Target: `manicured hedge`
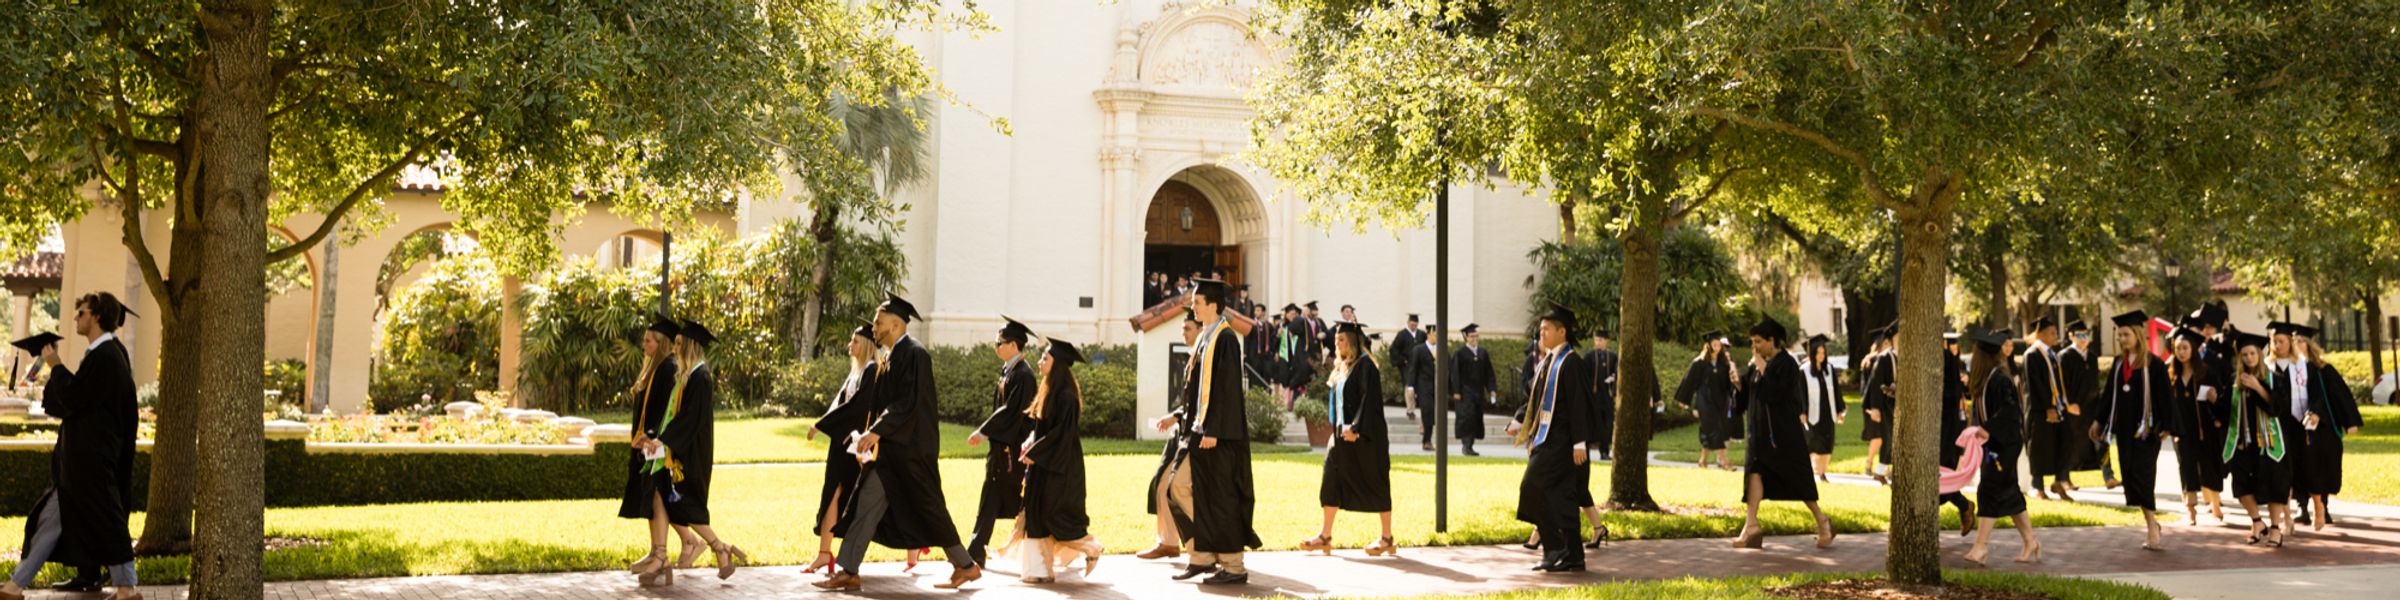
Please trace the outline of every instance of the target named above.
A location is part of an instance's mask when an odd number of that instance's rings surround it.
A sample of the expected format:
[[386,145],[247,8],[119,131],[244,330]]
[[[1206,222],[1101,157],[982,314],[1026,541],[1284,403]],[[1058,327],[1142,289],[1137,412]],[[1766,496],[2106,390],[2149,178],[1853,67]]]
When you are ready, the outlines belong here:
[[[589,454],[550,455],[418,453],[376,454],[309,452],[300,440],[269,440],[265,447],[266,505],[278,507],[426,502],[609,498],[621,492],[628,446],[624,443],[605,443]],[[0,515],[22,516],[50,486],[49,450],[0,450]],[[135,456],[132,481],[135,510],[146,505],[149,456],[145,450]]]

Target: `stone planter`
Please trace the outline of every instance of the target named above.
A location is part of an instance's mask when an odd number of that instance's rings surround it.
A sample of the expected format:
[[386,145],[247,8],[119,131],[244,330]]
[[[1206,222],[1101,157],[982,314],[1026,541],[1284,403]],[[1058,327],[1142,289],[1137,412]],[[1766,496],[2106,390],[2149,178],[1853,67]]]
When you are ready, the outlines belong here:
[[1312,448],[1327,448],[1336,430],[1332,424],[1325,422],[1311,421],[1307,423],[1308,442]]

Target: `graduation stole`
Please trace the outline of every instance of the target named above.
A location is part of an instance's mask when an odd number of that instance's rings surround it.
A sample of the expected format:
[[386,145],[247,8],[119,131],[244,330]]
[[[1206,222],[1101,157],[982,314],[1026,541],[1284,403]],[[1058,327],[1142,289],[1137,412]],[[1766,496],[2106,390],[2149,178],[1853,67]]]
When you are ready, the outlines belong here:
[[1529,447],[1537,446],[1545,440],[1549,430],[1556,403],[1557,393],[1557,378],[1567,359],[1563,344],[1560,351],[1544,358],[1549,364],[1545,367],[1537,367],[1536,394],[1542,398],[1541,405],[1536,416],[1537,423],[1534,427]]
[[[662,418],[659,430],[663,433],[679,411],[690,374],[705,366],[706,362],[703,359],[677,377],[676,384],[670,395],[666,412]],[[683,466],[672,454],[672,448],[664,448],[665,457],[649,460],[644,472],[654,474],[664,470],[670,472],[673,482],[680,482],[684,479]]]
[[2047,378],[2050,389],[2052,412],[2048,416],[2047,421],[2054,423],[2063,419],[2066,414],[2067,406],[2066,396],[2060,384],[2061,373],[2056,360],[2047,347],[2036,347],[2037,352],[2043,359],[2047,367]]
[[1204,421],[1209,412],[1213,379],[1214,362],[1213,357],[1218,348],[1216,343],[1219,334],[1227,329],[1228,321],[1221,316],[1202,330],[1199,337],[1201,343],[1194,355],[1195,359],[1202,361],[1196,368],[1199,378],[1197,382],[1198,390],[1198,414],[1192,417]]
[[1329,420],[1336,428],[1342,425],[1341,418],[1345,413],[1343,391],[1346,386],[1347,372],[1336,374],[1330,392],[1330,403]]
[[[2230,405],[2237,422],[2235,430],[2226,440],[2221,455],[2224,460],[2231,461],[2240,442],[2249,430],[2255,429],[2257,443],[2263,454],[2276,461],[2281,461],[2285,454],[2284,436],[2280,430],[2279,419],[2268,413],[2261,419],[2265,406],[2245,406],[2243,388],[2237,381],[2230,398]],[[2272,370],[2267,373],[2268,385],[2272,385]]]

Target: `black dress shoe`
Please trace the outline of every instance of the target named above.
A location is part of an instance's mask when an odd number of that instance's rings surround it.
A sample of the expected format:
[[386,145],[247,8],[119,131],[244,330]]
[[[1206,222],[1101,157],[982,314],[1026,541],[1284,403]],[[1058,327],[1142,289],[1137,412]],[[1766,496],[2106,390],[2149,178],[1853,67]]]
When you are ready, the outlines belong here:
[[1172,580],[1181,581],[1188,580],[1192,578],[1218,572],[1218,567],[1214,565],[1196,565],[1187,567],[1183,573],[1172,576]]
[[1537,572],[1547,572],[1552,570],[1555,565],[1548,563],[1544,563],[1532,568],[1531,570]]
[[1479,453],[1471,449],[1467,449],[1462,451],[1462,455],[1467,456],[1480,456]]
[[1244,585],[1248,583],[1247,573],[1234,573],[1221,571],[1201,581],[1202,585]]
[[1542,572],[1552,573],[1585,572],[1587,567],[1583,564],[1573,564],[1555,565],[1540,569]]

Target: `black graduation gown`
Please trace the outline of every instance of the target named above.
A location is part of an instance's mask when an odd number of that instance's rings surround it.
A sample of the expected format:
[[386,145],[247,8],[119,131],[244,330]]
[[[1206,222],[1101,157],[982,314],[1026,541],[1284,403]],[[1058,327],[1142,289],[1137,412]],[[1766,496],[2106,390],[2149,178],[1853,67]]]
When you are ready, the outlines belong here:
[[[637,401],[634,428],[644,436],[655,437],[666,410],[675,383],[676,363],[671,359],[661,361],[652,371],[647,388]],[[646,520],[652,516],[654,490],[653,479],[642,472],[646,462],[640,449],[628,449],[628,474],[619,514],[621,518]]]
[[[1823,365],[1810,366],[1807,371],[1813,378],[1804,377],[1803,381],[1815,388],[1816,420],[1808,422],[1805,432],[1806,444],[1811,454],[1831,454],[1835,445],[1836,417],[1847,413],[1847,404],[1840,394],[1837,383],[1840,370],[1835,368],[1829,362]],[[1805,418],[1808,408],[1805,402],[1810,395],[1803,393],[1804,403],[1801,414]]]
[[[1262,546],[1253,526],[1255,501],[1243,390],[1240,377],[1234,373],[1241,361],[1237,337],[1228,329],[1218,333],[1207,356],[1197,356],[1212,373],[1195,372],[1179,395],[1188,419],[1182,420],[1185,468],[1191,469],[1193,515],[1183,515],[1190,523],[1178,523],[1181,534],[1190,539],[1190,548],[1198,552],[1235,553]],[[1203,437],[1214,437],[1218,444],[1213,448],[1199,448]],[[1203,386],[1207,388],[1207,406],[1202,406]]]
[[1315,351],[1313,334],[1306,318],[1289,321],[1285,324],[1278,359],[1282,374],[1281,384],[1288,389],[1304,389],[1314,375],[1312,359]]
[[2204,489],[2221,491],[2225,486],[2226,466],[2221,454],[2224,442],[2221,425],[2225,403],[2221,400],[2204,402],[2200,398],[2204,389],[2213,394],[2223,394],[2223,388],[2215,387],[2215,378],[2212,372],[2208,377],[2172,381],[2174,406],[2171,430],[2175,435],[2174,448],[2178,463],[2181,488],[2184,492],[2197,492]]
[[1595,413],[1594,421],[1599,427],[1590,433],[1591,440],[1590,447],[1597,452],[1608,453],[1613,446],[1613,431],[1617,407],[1616,403],[1618,362],[1617,354],[1607,350],[1595,349],[1587,353],[1593,369],[1591,403]]
[[2101,457],[2097,443],[2090,439],[2088,432],[2105,417],[2101,396],[2103,392],[2096,356],[2070,345],[2059,353],[2059,362],[2062,384],[2068,396],[2069,405],[2075,409],[2066,418],[2069,441],[2062,459],[2067,466],[2066,471],[2100,469]]
[[1988,436],[1983,448],[1985,456],[1978,473],[1976,517],[2001,518],[2016,515],[2027,511],[2027,501],[2018,483],[2017,464],[2019,453],[2027,438],[2024,433],[2025,407],[2015,383],[2004,373],[1993,373],[1986,382],[1982,400],[1977,407],[1978,417]]
[[2160,450],[2161,436],[2170,425],[2174,406],[2172,388],[2164,364],[2154,359],[2146,360],[2140,368],[2129,368],[2122,356],[2107,374],[2104,394],[2109,426],[2117,453],[2126,506],[2156,511],[2157,454]]
[[[857,376],[857,385],[837,400],[812,428],[828,437],[828,448],[817,516],[820,523],[832,508],[837,495],[846,500],[854,494],[862,469],[847,443],[852,434],[866,429],[872,416],[876,363],[868,362]],[[846,529],[837,527],[837,533]]]
[[1379,370],[1372,360],[1360,360],[1347,375],[1339,391],[1343,398],[1340,414],[1332,415],[1341,423],[1346,424],[1359,436],[1356,442],[1343,440],[1338,426],[1325,460],[1319,493],[1320,505],[1358,512],[1386,512],[1391,510],[1389,436],[1380,403],[1372,399],[1381,397]]
[[903,337],[893,345],[878,376],[875,391],[877,417],[869,429],[879,436],[876,461],[865,467],[863,476],[879,477],[891,506],[878,526],[873,542],[887,547],[906,549],[958,546],[959,537],[945,500],[938,464],[941,440],[937,422],[939,411],[932,362],[928,352],[912,338]]
[[1460,347],[1452,352],[1450,384],[1457,399],[1450,404],[1454,413],[1453,436],[1460,440],[1475,440],[1485,438],[1484,411],[1493,383],[1493,369],[1488,351],[1477,347]]
[[2035,346],[2023,354],[2024,374],[2023,405],[2026,410],[2023,426],[2026,440],[2025,449],[2034,477],[2054,477],[2066,474],[2072,466],[2072,448],[2086,438],[2074,429],[2069,412],[2063,407],[2073,401],[2063,378],[2064,359]]
[[[2227,437],[2233,443],[2226,449],[2228,470],[2232,478],[2232,489],[2236,497],[2247,497],[2258,503],[2272,505],[2286,504],[2290,501],[2295,451],[2291,429],[2282,425],[2290,410],[2290,391],[2287,378],[2270,371],[2260,381],[2267,389],[2265,395],[2237,385],[2227,397],[2231,418]],[[2268,446],[2280,443],[2283,452],[2278,456],[2268,453]]]
[[1728,357],[1715,361],[1696,359],[1691,363],[1676,392],[1676,401],[1699,412],[1698,433],[1703,449],[1714,450],[1725,448],[1727,440],[1739,438],[1735,431],[1740,424],[1735,420],[1732,383],[1729,378],[1733,368]]
[[[1557,365],[1536,364],[1533,384],[1529,388],[1527,405],[1522,413],[1521,426],[1535,431],[1529,435],[1529,460],[1521,482],[1516,511],[1516,519],[1543,529],[1574,531],[1581,527],[1580,508],[1588,503],[1588,486],[1579,484],[1581,474],[1588,473],[1589,464],[1578,465],[1574,461],[1574,447],[1588,441],[1590,421],[1585,413],[1590,407],[1579,397],[1589,385],[1589,362],[1577,359],[1568,348],[1561,347]],[[1547,432],[1543,434],[1539,409],[1546,401],[1552,405]]]
[[[132,501],[131,470],[139,418],[129,358],[122,342],[111,339],[91,349],[74,373],[62,366],[54,368],[44,388],[43,409],[61,422],[51,456],[51,491],[39,500],[30,514],[40,515],[46,503],[58,502],[60,538],[48,560],[52,563],[81,566],[122,564],[133,560],[127,519]],[[26,520],[24,546],[29,546],[40,521],[30,518]]]
[[1414,329],[1402,329],[1394,334],[1388,350],[1390,368],[1395,369],[1395,373],[1403,378],[1402,385],[1407,386],[1406,376],[1412,372],[1415,349],[1423,345],[1424,341]]
[[1026,414],[1037,388],[1033,370],[1027,363],[1034,358],[1027,355],[1006,366],[997,378],[992,412],[977,430],[986,437],[987,455],[976,523],[977,531],[982,533],[993,522],[1014,517],[1021,511],[1026,469],[1020,460],[1021,445],[1033,434],[1033,424]]
[[1966,386],[1964,380],[1965,364],[1954,354],[1946,354],[1941,422],[1940,464],[1945,467],[1957,468],[1965,451],[1954,443],[1968,424],[1967,411],[1971,409],[1967,404]]
[[[1411,353],[1411,368],[1402,374],[1404,385],[1411,389],[1427,411],[1443,410],[1450,404],[1445,400],[1436,397],[1435,372],[1445,361],[1430,347],[1420,339]],[[1417,422],[1422,443],[1430,443],[1432,424],[1436,416],[1429,412]]]
[[[672,484],[679,497],[665,506],[669,522],[676,525],[706,525],[710,523],[708,497],[713,465],[713,425],[715,405],[713,371],[705,361],[687,375],[678,409],[662,428],[658,439],[668,447],[670,458],[681,465],[683,479]],[[666,472],[659,477],[669,477]]]
[[[1062,541],[1078,540],[1089,536],[1090,519],[1086,506],[1086,483],[1083,451],[1079,434],[1081,404],[1080,391],[1071,385],[1051,388],[1042,408],[1042,414],[1032,422],[1032,448],[1025,453],[1035,462],[1027,471],[1023,503],[1025,535],[1030,539],[1050,538]],[[1054,363],[1053,368],[1069,368],[1063,363]]]
[[1280,381],[1277,377],[1277,371],[1272,361],[1274,355],[1273,348],[1275,336],[1270,324],[1262,321],[1255,324],[1251,334],[1242,337],[1244,348],[1244,364],[1250,369],[1245,378],[1254,386],[1263,388]]
[[1778,352],[1766,360],[1762,368],[1749,369],[1744,375],[1738,401],[1746,407],[1749,435],[1746,447],[1745,474],[1760,477],[1764,500],[1815,501],[1818,497],[1802,420],[1806,407],[1806,381],[1798,361],[1788,353]]
[[2308,410],[2317,416],[2319,426],[2309,431],[2303,425],[2294,437],[2301,440],[2301,461],[2296,465],[2292,494],[2297,498],[2319,495],[2333,496],[2341,492],[2343,475],[2342,462],[2344,438],[2347,428],[2361,426],[2362,421],[2351,392],[2341,374],[2331,364],[2312,362],[2314,376],[2310,382]]
[[[1884,392],[1885,388],[1893,383],[1893,361],[1889,355],[1876,355],[1868,357],[1861,380],[1861,405],[1863,418],[1860,441],[1868,441],[1888,438],[1891,421],[1894,417],[1895,398]],[[1887,444],[1879,448],[1878,462],[1889,464],[1891,447]],[[1881,419],[1865,416],[1863,411],[1869,409],[1875,410]]]

